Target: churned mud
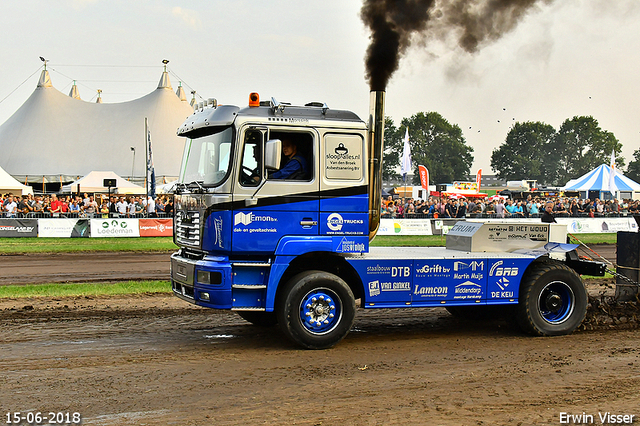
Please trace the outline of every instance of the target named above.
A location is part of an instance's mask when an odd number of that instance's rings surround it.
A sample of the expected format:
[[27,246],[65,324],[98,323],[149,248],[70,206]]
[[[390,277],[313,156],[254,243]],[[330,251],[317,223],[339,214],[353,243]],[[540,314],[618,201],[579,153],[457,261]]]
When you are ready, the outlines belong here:
[[[0,301],[0,405],[5,423],[7,412],[80,413],[85,425],[206,425],[218,424],[321,425],[559,425],[569,415],[591,415],[597,425],[601,414],[634,415],[634,424],[640,424],[640,337],[637,302],[618,303],[612,300],[612,283],[596,281],[588,283],[591,302],[586,320],[578,331],[566,337],[538,338],[523,335],[511,321],[460,321],[443,309],[359,310],[351,333],[334,348],[322,351],[301,350],[287,341],[277,329],[252,326],[232,312],[200,309],[167,294],[128,296],[15,299]],[[93,269],[96,265],[80,261],[66,264],[81,276],[83,271]],[[115,262],[107,270],[117,269]]]

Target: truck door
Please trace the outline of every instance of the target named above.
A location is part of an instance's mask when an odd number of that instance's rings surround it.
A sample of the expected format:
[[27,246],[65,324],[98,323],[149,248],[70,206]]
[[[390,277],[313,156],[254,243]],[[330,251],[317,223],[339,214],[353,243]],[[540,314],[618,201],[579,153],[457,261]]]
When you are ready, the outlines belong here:
[[[238,151],[237,169],[233,201],[233,226],[232,247],[234,252],[261,253],[273,253],[281,238],[285,236],[303,236],[318,235],[319,195],[319,181],[316,175],[318,154],[318,135],[314,130],[302,128],[288,128],[282,131],[278,128],[258,127],[245,127],[241,135],[241,141]],[[278,139],[282,141],[283,149],[282,162],[279,170],[266,170],[264,166],[264,152],[266,140]]]

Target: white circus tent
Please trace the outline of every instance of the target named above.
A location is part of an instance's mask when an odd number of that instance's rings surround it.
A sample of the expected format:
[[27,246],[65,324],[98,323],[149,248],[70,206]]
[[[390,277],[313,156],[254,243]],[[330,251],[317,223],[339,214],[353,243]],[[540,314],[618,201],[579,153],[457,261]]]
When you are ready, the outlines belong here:
[[122,176],[136,177],[143,180],[145,175],[145,118],[148,119],[154,150],[154,164],[157,179],[175,179],[178,174],[185,139],[176,136],[176,129],[193,110],[180,86],[174,94],[166,69],[162,74],[157,88],[145,96],[128,102],[116,103],[87,102],[80,99],[75,85],[68,97],[53,87],[48,70],[44,69],[41,74],[36,89],[24,103],[0,128],[0,167],[22,182],[70,182],[95,170],[110,170]]

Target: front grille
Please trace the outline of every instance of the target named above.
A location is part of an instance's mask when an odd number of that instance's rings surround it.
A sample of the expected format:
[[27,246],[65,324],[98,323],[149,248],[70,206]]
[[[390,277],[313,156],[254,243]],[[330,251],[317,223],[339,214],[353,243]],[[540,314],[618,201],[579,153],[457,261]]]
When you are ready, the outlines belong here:
[[181,244],[189,246],[198,247],[200,246],[200,213],[196,211],[180,211],[176,213],[175,219],[176,223],[175,229],[176,235],[176,241]]

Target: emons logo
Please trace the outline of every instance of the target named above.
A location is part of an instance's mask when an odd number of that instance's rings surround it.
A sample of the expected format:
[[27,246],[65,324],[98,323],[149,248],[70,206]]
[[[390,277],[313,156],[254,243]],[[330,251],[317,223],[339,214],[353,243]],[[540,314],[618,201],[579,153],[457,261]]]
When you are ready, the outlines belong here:
[[234,217],[234,226],[239,224],[248,225],[254,222],[277,222],[277,218],[269,216],[262,216],[256,215],[252,212],[250,213],[246,213],[238,212]]

